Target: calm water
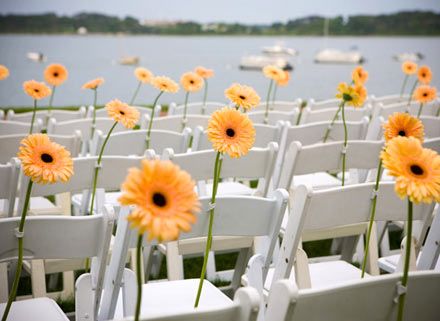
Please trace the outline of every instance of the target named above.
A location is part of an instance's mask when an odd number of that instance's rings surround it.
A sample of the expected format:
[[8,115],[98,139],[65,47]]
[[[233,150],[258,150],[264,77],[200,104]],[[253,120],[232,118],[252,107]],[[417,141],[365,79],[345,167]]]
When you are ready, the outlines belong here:
[[[280,88],[277,98],[283,99],[308,98],[324,99],[334,96],[336,87],[339,81],[348,81],[353,65],[314,65],[313,58],[316,52],[326,46],[322,37],[208,37],[150,36],[107,36],[97,35],[81,37],[60,35],[54,36],[7,35],[0,37],[0,63],[5,65],[11,70],[11,75],[7,80],[0,82],[0,106],[20,106],[31,105],[31,100],[22,92],[22,82],[29,79],[42,80],[44,67],[49,63],[58,62],[63,64],[69,69],[69,80],[57,90],[54,105],[73,105],[90,104],[92,100],[92,93],[81,89],[81,85],[86,81],[99,76],[104,77],[106,82],[99,91],[99,103],[104,103],[113,98],[129,101],[137,83],[133,75],[133,67],[120,65],[114,62],[124,55],[136,55],[140,57],[142,66],[149,68],[157,75],[167,75],[177,80],[183,72],[193,69],[198,64],[214,69],[217,75],[209,81],[209,99],[224,101],[223,92],[233,81],[253,86],[264,100],[268,83],[261,73],[252,71],[239,71],[238,66],[241,56],[247,54],[259,54],[261,47],[281,42],[285,45],[299,50],[299,56],[291,59],[295,69],[288,87]],[[430,65],[434,74],[433,85],[440,89],[440,38],[382,37],[340,37],[327,39],[327,46],[344,50],[356,45],[367,60],[364,67],[371,73],[368,85],[369,93],[380,95],[399,92],[403,76],[400,70],[400,64],[392,59],[392,55],[401,52],[411,52],[418,51],[424,54],[426,58],[421,62]],[[137,103],[151,103],[155,94],[154,90],[144,85],[137,99]],[[49,58],[46,63],[36,63],[26,59],[26,52],[41,51]],[[164,95],[161,101],[167,103],[174,101],[183,102],[183,92],[173,95]],[[203,94],[197,93],[190,96],[191,101],[201,100]],[[48,104],[46,100],[40,104]]]

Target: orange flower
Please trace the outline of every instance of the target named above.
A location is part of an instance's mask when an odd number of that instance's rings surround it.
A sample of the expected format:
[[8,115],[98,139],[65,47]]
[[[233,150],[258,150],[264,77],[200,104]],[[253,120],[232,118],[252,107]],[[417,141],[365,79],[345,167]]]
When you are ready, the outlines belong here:
[[435,87],[431,87],[427,85],[424,85],[417,87],[413,95],[414,99],[420,103],[428,103],[434,100],[437,96],[437,92]]
[[95,90],[104,83],[104,79],[101,77],[92,80],[86,83],[82,86],[82,89],[90,89]]
[[356,85],[364,85],[368,79],[368,72],[365,70],[364,70],[362,66],[358,66],[353,70],[352,75],[352,79]]
[[252,87],[238,84],[232,84],[229,88],[225,90],[225,96],[236,105],[245,109],[248,110],[256,106],[260,103],[260,98],[256,92]]
[[34,99],[36,100],[40,100],[50,95],[52,91],[51,90],[46,84],[42,82],[38,82],[34,80],[29,80],[31,81],[26,81],[23,83],[23,87],[26,94],[30,96]]
[[185,91],[191,92],[195,92],[200,90],[203,86],[204,82],[203,83],[203,78],[198,75],[197,73],[192,72],[188,72],[183,74],[180,80],[181,84]]
[[274,65],[268,65],[263,68],[263,72],[266,77],[270,79],[274,80],[278,82],[283,79],[284,75],[284,71],[280,68]]
[[59,64],[50,64],[52,65],[47,66],[44,72],[44,77],[47,83],[48,83],[53,86],[58,86],[60,85],[66,81],[68,76],[68,72],[66,68],[63,65]]
[[417,64],[411,61],[404,61],[402,65],[402,71],[407,75],[411,75],[416,73],[417,71]]
[[414,117],[407,113],[402,113],[396,112],[388,117],[388,122],[383,125],[384,131],[384,137],[386,142],[387,142],[396,137],[401,136],[410,137],[414,137],[420,140],[423,144],[424,134],[424,128],[423,124],[419,119]]
[[154,76],[152,72],[147,69],[142,67],[139,67],[135,69],[134,73],[136,77],[140,82],[145,83],[150,83],[152,80]]
[[171,79],[167,77],[163,76],[157,76],[152,79],[152,85],[156,88],[161,91],[172,93],[176,93],[179,89],[179,87],[177,83]]
[[105,108],[106,108],[108,115],[116,121],[121,123],[127,128],[131,129],[135,126],[139,119],[140,115],[139,111],[135,108],[128,105],[128,104],[124,103],[117,99],[115,99],[106,104]]
[[280,86],[287,86],[290,79],[290,73],[287,71],[283,71],[283,77],[277,81],[277,85]]
[[205,79],[210,78],[214,76],[214,71],[212,69],[208,69],[204,67],[200,66],[199,66],[195,68],[195,73],[196,73],[201,77]]
[[50,141],[49,137],[45,134],[31,134],[22,140],[19,149],[18,157],[21,161],[24,174],[29,177],[33,182],[45,184],[60,181],[64,182],[68,181],[73,174],[73,162],[69,152],[62,146],[56,143]]
[[9,69],[5,66],[4,65],[0,65],[0,80],[3,80],[5,79],[9,76],[10,72],[9,74]]
[[179,237],[180,231],[189,232],[192,224],[196,223],[196,217],[194,214],[200,210],[200,206],[197,195],[195,192],[195,184],[188,173],[182,170],[170,161],[150,160],[142,160],[142,169],[131,168],[121,189],[123,191],[119,201],[122,205],[134,205],[135,209],[131,212],[127,218],[130,223],[132,228],[137,228],[140,235],[147,232],[149,241],[156,238],[160,241],[158,242],[175,240]]
[[343,82],[339,84],[337,90],[340,92],[335,97],[344,100],[346,104],[355,107],[360,107],[363,105],[366,98],[366,89],[361,85],[352,86],[346,85],[348,84]]
[[423,84],[425,84],[425,85],[430,83],[432,79],[432,74],[431,69],[427,66],[425,65],[420,67],[417,73],[418,75],[418,81]]
[[208,139],[212,142],[214,150],[222,153],[226,153],[233,158],[238,158],[248,153],[249,149],[253,146],[255,139],[255,130],[251,120],[244,114],[233,108],[225,107],[216,111],[212,114],[208,124],[207,131]]

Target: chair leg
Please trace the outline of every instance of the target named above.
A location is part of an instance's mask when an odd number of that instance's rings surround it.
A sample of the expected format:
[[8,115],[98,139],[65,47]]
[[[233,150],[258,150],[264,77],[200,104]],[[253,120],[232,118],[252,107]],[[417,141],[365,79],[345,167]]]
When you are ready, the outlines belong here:
[[7,272],[8,267],[8,263],[0,263],[0,303],[2,303],[7,302],[9,294],[8,277],[8,270]]
[[249,260],[252,253],[252,248],[241,248],[239,252],[235,266],[234,271],[234,273],[232,278],[231,285],[230,285],[234,292],[235,294],[235,290],[237,290],[241,283],[241,278],[243,274],[245,274],[247,264]]
[[167,259],[167,272],[168,280],[172,281],[173,280],[181,280],[184,278],[183,263],[183,259],[182,255],[179,254],[177,242],[169,242],[167,245],[166,257]]
[[341,259],[347,261],[347,262],[351,262],[352,261],[359,238],[359,236],[351,236],[347,237],[344,237],[342,241]]
[[[136,272],[137,261],[136,258],[136,251],[135,249],[131,249],[130,251],[129,249],[130,261],[130,268],[134,271]],[[141,279],[142,283],[145,283],[144,273],[141,273]],[[141,269],[144,270],[144,261],[142,257],[141,260]]]
[[46,286],[45,274],[44,261],[42,260],[33,260],[30,262],[31,268],[30,275],[31,273],[32,294],[33,298],[43,297],[47,297]]
[[217,277],[217,273],[215,259],[215,255],[214,251],[210,251],[208,257],[207,269],[206,274],[206,278],[211,281],[214,281]]
[[151,272],[153,266],[154,254],[156,252],[156,247],[154,246],[145,246],[143,250],[143,254],[144,272],[144,277],[145,283],[148,282]]

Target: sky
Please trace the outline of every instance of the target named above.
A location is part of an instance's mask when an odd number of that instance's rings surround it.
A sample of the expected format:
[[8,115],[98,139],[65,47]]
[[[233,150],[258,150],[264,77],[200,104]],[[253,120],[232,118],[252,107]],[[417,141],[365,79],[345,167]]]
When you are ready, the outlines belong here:
[[391,13],[406,10],[427,10],[440,12],[440,0],[434,0],[297,0],[160,0],[32,0],[0,0],[0,14],[12,13],[21,14],[53,12],[64,15],[71,15],[81,12],[95,12],[122,17],[132,16],[141,20],[191,20],[199,22],[238,22],[247,24],[262,23],[271,23],[277,21],[285,22],[288,20],[312,15],[331,16],[343,15]]

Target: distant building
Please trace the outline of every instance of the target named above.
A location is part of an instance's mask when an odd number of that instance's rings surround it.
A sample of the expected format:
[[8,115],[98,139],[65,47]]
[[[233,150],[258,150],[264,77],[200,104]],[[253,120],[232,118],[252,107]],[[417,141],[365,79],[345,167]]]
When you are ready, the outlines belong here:
[[77,34],[80,35],[86,35],[88,32],[87,28],[82,26],[77,29]]
[[172,20],[145,20],[141,23],[143,26],[152,27],[171,27],[183,22],[184,21]]

